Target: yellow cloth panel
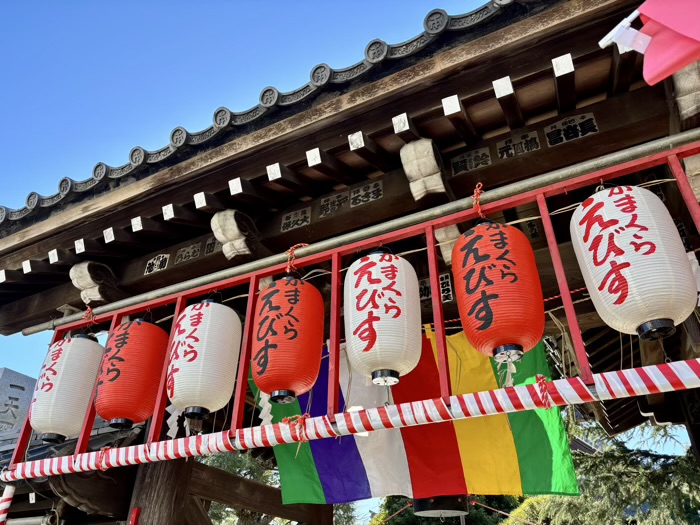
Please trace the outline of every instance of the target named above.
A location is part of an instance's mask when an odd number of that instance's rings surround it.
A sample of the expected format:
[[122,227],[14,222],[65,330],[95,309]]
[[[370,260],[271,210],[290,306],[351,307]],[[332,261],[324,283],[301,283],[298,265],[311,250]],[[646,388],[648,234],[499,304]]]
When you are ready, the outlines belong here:
[[[507,414],[497,415],[461,420],[454,423],[465,479],[469,493],[477,495],[522,495],[522,487],[518,458]],[[489,358],[475,350],[468,341],[464,333],[447,336],[451,382],[453,394],[461,394],[498,389],[499,387]],[[430,326],[426,325],[426,335],[430,341],[437,361],[437,350],[435,335]]]

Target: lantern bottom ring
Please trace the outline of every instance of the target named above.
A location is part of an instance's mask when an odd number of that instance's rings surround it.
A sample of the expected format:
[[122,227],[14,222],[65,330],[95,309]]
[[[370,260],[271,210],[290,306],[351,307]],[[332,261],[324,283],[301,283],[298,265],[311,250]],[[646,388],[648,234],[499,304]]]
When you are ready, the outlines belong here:
[[388,369],[375,370],[377,371],[372,372],[371,376],[373,384],[381,386],[391,386],[395,385],[399,382],[400,374],[396,371]]
[[192,419],[202,419],[206,417],[210,413],[209,409],[199,406],[192,406],[186,408],[184,412],[185,417]]
[[413,506],[414,514],[423,517],[430,517],[441,518],[461,516],[469,514],[469,502],[466,495],[460,495],[458,496],[443,496],[428,498],[414,499]]
[[59,444],[64,442],[67,437],[57,433],[45,433],[40,436],[41,440],[48,443]]
[[131,429],[134,423],[132,420],[124,418],[116,418],[109,421],[109,425],[110,427],[122,430],[123,429]]
[[639,337],[644,340],[659,340],[670,336],[674,334],[676,330],[673,320],[669,319],[655,319],[641,324],[636,330]]
[[288,404],[294,402],[296,398],[296,394],[290,390],[277,390],[270,393],[270,401],[275,403],[282,404]]
[[515,344],[505,344],[494,349],[493,354],[494,360],[499,363],[510,363],[519,361],[524,354],[523,347]]

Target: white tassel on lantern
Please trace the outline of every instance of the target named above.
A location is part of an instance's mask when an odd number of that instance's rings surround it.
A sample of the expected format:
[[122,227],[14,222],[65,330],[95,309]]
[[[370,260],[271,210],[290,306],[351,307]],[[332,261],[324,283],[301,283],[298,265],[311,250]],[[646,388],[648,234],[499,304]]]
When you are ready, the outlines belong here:
[[74,438],[80,433],[85,415],[88,408],[99,371],[104,349],[101,345],[86,336],[77,336],[72,338],[61,340],[51,345],[43,364],[35,389],[30,408],[30,423],[33,429],[42,435],[42,439],[49,442],[60,442],[67,438]]
[[197,418],[225,407],[232,396],[240,353],[242,333],[241,321],[235,311],[226,306],[211,302],[204,302],[187,307],[176,320],[170,351],[170,357],[166,387],[169,398],[176,407],[184,412],[187,417]]
[[681,239],[674,222],[664,204],[654,193],[640,187],[620,186],[602,190],[587,199],[575,210],[570,225],[573,247],[592,301],[598,313],[606,324],[622,333],[636,334],[645,339],[659,338],[673,333],[676,325],[684,321],[694,310],[697,299],[695,280]]
[[352,368],[367,377],[371,377],[374,384],[383,385],[397,384],[400,376],[407,374],[417,366],[422,350],[419,284],[415,270],[405,259],[391,254],[375,252],[354,262],[347,271],[344,284],[344,302],[345,334],[347,342],[347,354]]

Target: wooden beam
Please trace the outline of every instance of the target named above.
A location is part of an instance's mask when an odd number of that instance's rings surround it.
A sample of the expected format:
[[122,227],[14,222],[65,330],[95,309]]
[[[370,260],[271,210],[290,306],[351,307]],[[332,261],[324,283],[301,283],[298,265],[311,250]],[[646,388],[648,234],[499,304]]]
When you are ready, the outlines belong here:
[[511,130],[522,128],[525,124],[525,120],[511,81],[510,77],[506,76],[492,82],[493,88],[498,102],[501,107],[503,114],[508,125]]
[[22,264],[22,270],[25,275],[48,275],[65,274],[65,268],[50,264],[51,263],[41,260],[25,260]]
[[422,138],[412,120],[407,113],[403,113],[392,118],[392,123],[394,132],[402,141],[406,143]]
[[307,165],[312,169],[338,182],[346,185],[350,185],[358,181],[358,177],[353,174],[351,168],[323,150],[319,148],[314,148],[306,152]]
[[131,229],[132,233],[140,237],[157,238],[170,238],[179,236],[176,225],[171,223],[159,221],[141,215],[131,218]]
[[613,96],[628,92],[634,75],[635,64],[637,57],[637,53],[633,51],[629,51],[625,53],[620,53],[617,45],[613,45],[613,56],[611,64],[610,75],[608,89],[608,96]]
[[108,249],[104,244],[94,240],[85,238],[81,238],[74,241],[74,245],[76,254],[91,258],[95,257],[114,258],[119,258],[123,255],[116,251]]
[[233,179],[229,180],[229,188],[232,199],[238,203],[243,205],[267,209],[275,208],[281,200],[281,195],[266,188],[258,185],[247,179],[238,177]]
[[26,282],[26,277],[22,271],[16,270],[2,269],[0,272],[0,284],[14,284],[12,283],[20,284]]
[[479,134],[467,112],[463,106],[461,101],[457,95],[453,95],[442,99],[442,106],[444,115],[452,125],[455,130],[466,143],[472,143],[479,138]]
[[194,195],[193,198],[195,204],[195,208],[199,211],[214,213],[228,208],[215,194],[204,192],[199,192]]
[[195,462],[191,459],[178,459],[174,460],[139,465],[131,502],[130,509],[141,508],[139,523],[145,525],[167,524],[172,525],[189,525],[186,518],[185,508],[188,503],[188,487]]
[[266,167],[267,176],[269,181],[288,189],[297,196],[310,196],[313,192],[310,188],[309,182],[306,178],[287,167],[279,163],[275,163]]
[[213,525],[202,502],[199,498],[189,495],[184,509],[186,521],[187,521],[188,525]]
[[110,227],[103,230],[103,236],[106,246],[134,246],[142,244],[136,237],[124,229],[112,227]]
[[380,145],[368,136],[362,130],[349,135],[348,139],[350,150],[369,164],[383,173],[386,173],[397,167],[397,161]]
[[[283,504],[280,489],[268,486],[201,463],[194,463],[189,488],[190,495],[200,498],[216,501],[234,507],[248,510],[310,525],[332,525],[332,505]],[[164,520],[156,523],[166,523]]]
[[162,213],[164,220],[172,223],[202,228],[207,227],[208,229],[208,221],[204,219],[201,215],[181,205],[171,203],[162,207]]
[[562,114],[576,109],[576,98],[575,71],[572,56],[569,52],[568,54],[552,59],[552,65],[554,77],[558,112]]
[[53,249],[48,252],[48,258],[50,264],[61,265],[71,265],[78,262],[82,259],[69,250],[59,249]]

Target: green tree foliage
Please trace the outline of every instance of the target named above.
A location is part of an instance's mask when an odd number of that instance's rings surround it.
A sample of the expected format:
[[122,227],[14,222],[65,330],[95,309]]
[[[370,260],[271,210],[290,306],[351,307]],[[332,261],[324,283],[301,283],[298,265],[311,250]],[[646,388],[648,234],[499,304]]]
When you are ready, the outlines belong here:
[[[459,525],[459,518],[447,518],[441,520],[416,516],[410,507],[389,520],[388,525],[434,525],[441,522],[447,525]],[[389,517],[405,508],[412,500],[408,498],[399,496],[391,496],[384,499],[380,507],[380,512],[372,518],[369,525],[378,525],[384,522]],[[495,525],[501,523],[504,516],[479,506],[471,506],[469,512],[465,519],[466,525]],[[508,496],[482,496],[473,498],[479,502],[507,513],[519,505],[518,499]]]
[[[279,487],[279,477],[275,465],[254,458],[248,453],[243,454],[237,453],[223,453],[204,458],[203,462],[210,466],[221,469],[239,476],[272,486]],[[209,517],[215,525],[260,525],[283,524],[290,523],[286,520],[277,519],[272,516],[264,515],[244,509],[236,509],[213,501],[209,513]],[[354,504],[349,504],[334,506],[334,525],[355,525]]]
[[[583,431],[601,447],[594,455],[573,453],[582,497],[545,497],[529,498],[513,513],[513,517],[547,525],[700,525],[700,468],[695,458],[689,453],[683,456],[666,455],[647,450],[627,448],[626,439],[629,435],[618,438],[609,438],[596,426],[590,425]],[[647,431],[651,442],[667,439],[669,434],[663,431]],[[503,523],[509,525],[516,525],[521,522],[511,519]]]

